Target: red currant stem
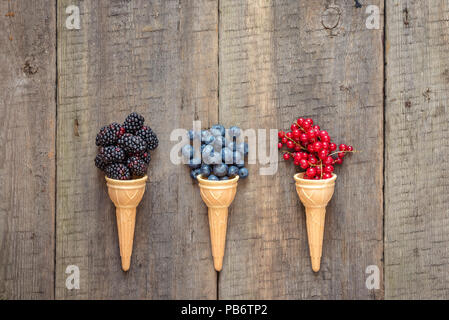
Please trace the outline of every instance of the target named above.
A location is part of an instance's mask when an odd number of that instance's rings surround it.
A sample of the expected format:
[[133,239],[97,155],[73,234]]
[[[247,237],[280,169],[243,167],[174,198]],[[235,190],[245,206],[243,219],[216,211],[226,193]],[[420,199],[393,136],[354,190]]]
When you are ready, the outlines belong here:
[[295,124],[304,132],[306,133],[306,130],[299,125],[297,121]]
[[330,156],[343,152],[343,153],[347,153],[350,152],[348,153],[362,152],[360,151],[354,151],[356,150],[350,151],[346,151],[347,150],[343,151],[336,151],[328,155],[329,156]]
[[300,146],[302,150],[306,150],[307,152],[307,149],[303,147],[300,143],[298,143],[294,140],[292,138],[286,137],[287,139],[295,143],[295,145],[299,145]]
[[322,162],[320,159],[320,168],[321,166],[320,175],[320,179],[322,179],[323,175],[323,171]]

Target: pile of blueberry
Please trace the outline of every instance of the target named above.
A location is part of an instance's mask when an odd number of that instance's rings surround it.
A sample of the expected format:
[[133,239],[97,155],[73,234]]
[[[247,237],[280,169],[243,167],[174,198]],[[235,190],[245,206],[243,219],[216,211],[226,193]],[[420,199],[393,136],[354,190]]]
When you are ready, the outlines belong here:
[[226,130],[222,125],[218,124],[213,126],[208,130],[203,130],[196,132],[192,130],[189,131],[189,138],[192,144],[196,140],[201,140],[201,149],[196,152],[191,144],[184,145],[181,150],[184,158],[191,171],[191,177],[196,180],[198,175],[213,181],[223,180],[227,180],[238,175],[240,179],[244,179],[249,175],[248,170],[245,166],[245,157],[248,153],[248,143],[237,141],[241,134],[241,129],[235,126],[233,126]]

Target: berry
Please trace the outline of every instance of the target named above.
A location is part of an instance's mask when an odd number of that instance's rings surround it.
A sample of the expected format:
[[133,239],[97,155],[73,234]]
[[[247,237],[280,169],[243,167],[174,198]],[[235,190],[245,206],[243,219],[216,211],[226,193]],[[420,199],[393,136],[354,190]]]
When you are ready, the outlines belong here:
[[128,154],[132,154],[141,153],[147,150],[147,143],[140,137],[139,136],[135,136],[129,133],[125,133],[118,141],[119,146],[123,148]]
[[284,146],[283,145],[280,141],[278,144],[278,149],[280,149]]
[[104,161],[103,156],[100,154],[98,154],[95,159],[95,166],[101,170],[104,171],[106,169],[107,165]]
[[345,152],[338,152],[338,157],[340,158],[344,158],[345,154]]
[[143,127],[144,121],[144,117],[139,114],[135,112],[133,112],[127,116],[123,125],[127,133],[131,133],[133,134],[135,133]]
[[334,163],[337,164],[342,164],[343,162],[343,158],[338,158],[334,160]]
[[213,174],[218,177],[222,177],[226,175],[227,175],[228,166],[225,164],[216,164],[218,165],[214,165],[213,170]]
[[286,144],[288,140],[285,136],[284,138],[282,138],[281,142],[284,144]]
[[300,161],[300,165],[302,169],[307,169],[309,166],[309,164],[307,160],[305,159],[301,159]]
[[200,175],[201,174],[200,169],[195,169],[191,170],[191,171],[190,175],[192,179],[197,180],[198,175]]
[[321,177],[322,172],[322,168],[320,166],[316,166],[318,167],[315,167],[316,171],[316,175]]
[[318,154],[319,158],[323,160],[324,159],[327,157],[328,153],[329,152],[325,149],[323,149],[319,151]]
[[96,138],[96,145],[106,147],[106,146],[115,145],[120,137],[125,133],[125,128],[119,124],[117,123],[111,123],[110,125],[103,127],[97,135]]
[[307,176],[311,178],[314,177],[315,177],[316,173],[316,169],[315,167],[311,167],[307,169],[306,172]]
[[340,144],[339,147],[340,152],[341,151],[345,151],[347,146],[344,144]]
[[125,153],[123,149],[117,146],[109,146],[107,147],[102,147],[100,150],[100,156],[101,154],[103,160],[106,164],[115,163],[119,163],[125,160]]
[[229,180],[229,177],[228,176],[224,176],[220,178],[220,181],[227,180]]
[[229,133],[230,137],[236,137],[236,138],[240,136],[241,132],[241,129],[240,128],[236,126],[233,126],[229,128]]
[[322,179],[328,179],[332,178],[332,174],[330,173],[324,173],[322,177]]
[[249,173],[247,168],[243,167],[244,168],[240,168],[238,174],[240,178],[240,179],[244,179],[248,177]]
[[346,149],[346,151],[348,151],[352,152],[353,151],[353,147],[351,146],[347,146]]
[[299,128],[296,124],[292,124],[290,129],[291,129],[292,132],[299,129]]
[[140,158],[148,165],[150,163],[151,159],[150,153],[149,152],[145,152],[141,154]]
[[219,181],[219,178],[214,175],[211,174],[208,178],[208,180],[217,181]]
[[105,170],[107,177],[117,180],[129,180],[131,177],[130,171],[124,164],[120,163],[113,163],[108,166]]
[[330,143],[329,146],[329,150],[331,151],[335,151],[337,149],[337,145],[334,143]]
[[211,173],[211,169],[209,165],[205,164],[203,164],[200,169],[201,175],[205,178],[207,178]]
[[308,141],[308,134],[302,133],[299,138],[300,141],[303,142],[303,143]]
[[295,147],[295,145],[293,141],[290,140],[286,142],[288,143],[286,144],[287,148],[291,149]]
[[133,176],[138,176],[140,177],[145,175],[148,169],[148,165],[141,159],[138,157],[133,156],[133,157],[128,158],[127,162],[127,166]]
[[330,156],[328,156],[324,159],[323,163],[326,165],[332,165],[334,163],[334,159]]
[[304,118],[301,117],[297,119],[297,124],[302,127],[304,123]]
[[322,143],[320,142],[316,142],[313,144],[313,148],[315,152],[316,152],[320,151],[322,147]]
[[325,167],[323,171],[326,173],[332,173],[334,171],[334,167],[332,165],[329,165],[325,166]]
[[278,132],[278,136],[280,139],[284,138],[285,134],[285,132],[284,131],[280,131]]
[[286,160],[289,160],[290,159],[290,155],[288,153],[284,153],[283,157],[285,161]]
[[157,137],[150,127],[146,126],[144,126],[136,132],[136,136],[138,136],[142,138],[147,144],[147,146],[149,150],[153,150],[157,148],[159,142]]
[[230,177],[237,175],[239,172],[239,168],[236,166],[230,166],[228,169],[228,173],[227,171],[228,176],[232,176]]
[[189,161],[188,166],[192,169],[196,169],[200,168],[201,164],[201,159],[199,158],[194,158],[190,160]]

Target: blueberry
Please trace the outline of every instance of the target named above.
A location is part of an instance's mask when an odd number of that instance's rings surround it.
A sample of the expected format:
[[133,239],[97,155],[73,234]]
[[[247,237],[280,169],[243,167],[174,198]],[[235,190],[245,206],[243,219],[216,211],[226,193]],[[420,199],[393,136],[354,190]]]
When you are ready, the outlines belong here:
[[234,142],[232,141],[228,143],[227,146],[230,150],[235,151],[236,151],[236,146],[238,145]]
[[233,162],[233,155],[232,150],[226,147],[222,149],[222,159],[224,163],[228,164],[232,164]]
[[191,169],[196,169],[200,168],[201,164],[201,159],[199,158],[194,158],[190,160],[188,164]]
[[225,134],[225,129],[222,125],[218,124],[214,125],[213,125],[211,129],[218,129],[221,133],[222,136],[226,135]]
[[207,177],[211,174],[211,167],[209,165],[205,164],[203,164],[200,169],[200,171],[202,175],[202,176],[206,178]]
[[213,143],[214,148],[217,150],[221,150],[222,148],[225,144],[225,139],[224,137],[220,135],[221,136],[217,136],[213,139],[215,139]]
[[194,179],[196,180],[198,175],[201,173],[200,170],[201,169],[194,169],[193,171],[192,169],[190,174],[193,180]]
[[221,131],[219,129],[215,128],[211,128],[210,131],[213,136],[218,137],[216,136],[221,136]]
[[241,154],[246,155],[248,154],[248,144],[246,142],[242,142],[237,145],[236,150],[240,152]]
[[209,130],[202,130],[201,133],[201,140],[202,142],[206,142],[207,139],[211,139],[210,138],[212,135]]
[[244,159],[242,155],[239,151],[235,151],[233,154],[233,163],[237,165],[245,164],[244,163]]
[[202,148],[202,154],[203,158],[205,158],[211,155],[214,151],[214,149],[212,145],[204,145],[204,148]]
[[235,164],[235,167],[236,165],[239,169],[244,167],[244,162],[243,162],[239,164]]
[[213,165],[221,164],[222,162],[221,151],[220,153],[216,152],[214,152],[208,157],[207,161],[205,160],[204,162],[207,164],[215,164]]
[[209,145],[209,144],[213,144],[215,140],[215,137],[213,135],[209,135],[205,138],[204,142]]
[[227,171],[228,167],[226,164],[215,164],[213,168],[213,173],[215,176],[222,177],[226,175],[227,175]]
[[221,181],[225,180],[229,180],[229,177],[227,176],[222,177],[220,179]]
[[181,150],[182,154],[186,160],[188,160],[192,159],[194,154],[194,150],[192,146],[189,144],[185,145],[184,145]]
[[238,174],[239,170],[240,169],[236,166],[232,166],[234,165],[230,166],[229,165],[228,171],[228,175],[230,176],[234,176]]
[[208,180],[218,181],[220,179],[214,175],[210,175],[208,178]]
[[244,179],[248,177],[249,173],[247,169],[248,168],[243,167],[239,169],[239,177],[242,179]]
[[233,126],[229,128],[229,135],[232,137],[239,137],[241,133],[241,129],[240,128],[236,126]]

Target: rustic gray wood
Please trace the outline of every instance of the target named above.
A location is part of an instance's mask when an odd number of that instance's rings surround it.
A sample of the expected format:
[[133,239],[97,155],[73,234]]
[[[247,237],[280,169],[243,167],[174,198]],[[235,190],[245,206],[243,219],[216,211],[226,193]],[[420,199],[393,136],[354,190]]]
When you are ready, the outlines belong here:
[[55,204],[55,80],[56,76],[55,63],[56,58],[55,19],[55,1],[1,1],[0,6],[0,169],[0,299],[50,299],[54,297],[54,226]]
[[449,111],[448,107],[449,91],[449,2],[442,1],[387,1],[386,10],[386,110],[385,223],[385,297],[391,299],[449,299],[449,252],[448,248],[449,238],[449,203],[448,164],[447,157],[449,150],[448,137]]
[[[295,191],[293,177],[294,171],[293,164],[280,162],[278,172],[273,176],[259,176],[259,165],[249,166],[250,176],[248,180],[239,184],[237,196],[231,208],[224,266],[219,278],[219,299],[258,298],[273,299],[378,299],[383,297],[383,283],[379,290],[368,290],[365,285],[367,265],[378,265],[382,278],[383,262],[383,201],[382,197],[383,177],[383,50],[382,20],[380,30],[370,30],[365,27],[365,5],[358,10],[351,1],[281,1],[260,0],[240,1],[220,1],[219,85],[220,121],[227,125],[235,124],[245,128],[289,128],[292,121],[299,116],[309,116],[329,132],[336,141],[349,143],[362,152],[352,155],[336,171],[338,176],[335,192],[327,210],[321,271],[315,275],[311,270],[306,233],[304,210]],[[371,1],[376,5],[383,11],[383,1]]]
[[[204,127],[218,121],[218,1],[182,1],[79,1],[81,16],[81,30],[69,30],[65,29],[65,8],[74,1],[58,1],[58,61],[59,83],[58,134],[58,158],[56,299],[112,298],[117,299],[216,299],[217,279],[211,259],[206,207],[201,201],[198,189],[192,182],[187,168],[183,165],[175,166],[170,162],[169,153],[174,143],[169,140],[171,130],[178,128],[191,128],[193,119],[202,120]],[[101,126],[112,121],[122,121],[130,111],[140,112],[159,136],[160,146],[152,155],[146,194],[138,210],[131,270],[127,274],[121,271],[114,207],[108,196],[103,174],[94,167],[93,160],[96,153],[95,136]],[[79,266],[81,273],[81,290],[68,291],[65,287],[65,268],[71,264]]]

